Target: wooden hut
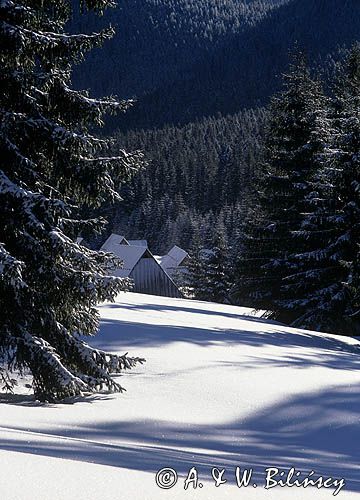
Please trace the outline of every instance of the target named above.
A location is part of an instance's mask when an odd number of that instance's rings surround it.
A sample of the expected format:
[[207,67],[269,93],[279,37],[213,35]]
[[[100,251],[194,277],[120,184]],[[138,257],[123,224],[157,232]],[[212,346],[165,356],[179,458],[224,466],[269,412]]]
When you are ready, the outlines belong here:
[[140,246],[130,245],[126,238],[120,235],[112,234],[102,246],[100,250],[113,253],[123,261],[123,268],[114,270],[115,276],[131,278],[134,282],[133,292],[178,298],[182,298],[182,293],[163,267],[159,264],[150,251],[146,246]]

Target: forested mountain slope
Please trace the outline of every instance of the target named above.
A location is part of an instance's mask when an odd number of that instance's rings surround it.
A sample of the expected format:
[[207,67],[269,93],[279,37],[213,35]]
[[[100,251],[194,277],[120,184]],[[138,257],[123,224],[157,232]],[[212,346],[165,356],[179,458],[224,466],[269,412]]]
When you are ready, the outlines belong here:
[[116,28],[116,36],[106,44],[105,51],[101,49],[91,56],[81,70],[85,68],[86,84],[99,91],[114,92],[129,96],[141,94],[155,89],[167,82],[183,78],[187,71],[190,75],[193,63],[210,54],[231,36],[255,25],[271,11],[290,0],[169,0],[120,0],[117,7],[106,14],[102,20],[93,16],[79,17],[75,14],[74,24],[86,30],[96,29],[111,22]]
[[[166,123],[186,123],[203,116],[210,116],[218,113],[233,113],[244,107],[252,107],[266,102],[268,97],[278,88],[280,75],[288,64],[289,50],[297,43],[307,51],[311,62],[315,65],[330,67],[340,47],[348,46],[360,36],[360,3],[356,0],[252,0],[215,2],[208,0],[182,0],[178,1],[152,0],[121,0],[118,7],[101,22],[102,26],[109,21],[118,28],[116,36],[80,67],[77,78],[81,84],[91,88],[98,94],[116,93],[124,97],[137,96],[140,102],[120,123],[113,121],[112,126],[120,125],[125,129],[160,126]],[[81,28],[89,30],[99,26],[99,21],[92,23],[86,17],[86,25]]]
[[116,147],[124,147],[128,150],[140,148],[144,151],[149,163],[148,167],[140,171],[124,188],[122,194],[126,202],[118,204],[110,218],[116,231],[134,238],[139,235],[145,235],[154,251],[164,253],[175,243],[188,249],[195,231],[201,226],[202,236],[207,239],[219,219],[223,225],[228,237],[232,239],[242,221],[241,217],[246,209],[246,200],[251,194],[252,182],[261,159],[264,122],[267,114],[263,108],[254,110],[246,110],[230,116],[204,119],[181,127],[169,126],[155,130],[131,131],[125,134],[117,134]]

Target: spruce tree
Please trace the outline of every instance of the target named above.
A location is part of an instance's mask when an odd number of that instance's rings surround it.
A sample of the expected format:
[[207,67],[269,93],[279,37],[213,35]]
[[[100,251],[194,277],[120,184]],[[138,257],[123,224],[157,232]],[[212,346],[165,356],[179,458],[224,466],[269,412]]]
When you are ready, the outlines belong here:
[[192,242],[189,252],[189,262],[187,267],[187,271],[184,275],[184,284],[190,297],[200,300],[206,300],[207,294],[206,296],[207,281],[205,271],[205,262],[203,246],[199,228],[195,227]]
[[[329,139],[323,152],[319,157],[320,168],[312,183],[313,190],[308,199],[309,208],[298,236],[307,242],[307,251],[294,254],[293,259],[296,264],[296,272],[287,279],[287,289],[291,289],[297,281],[302,285],[298,287],[298,294],[288,305],[297,313],[292,325],[338,333],[355,333],[359,331],[359,292],[360,288],[359,273],[360,215],[360,45],[356,44],[352,49],[345,63],[341,66],[335,86],[333,100],[328,121]],[[318,134],[323,135],[324,127],[320,127]]]
[[210,245],[205,246],[205,241],[201,238],[199,228],[194,234],[191,248],[189,252],[190,259],[187,268],[187,272],[183,275],[191,296],[195,299],[223,303],[228,301],[230,285],[230,271],[229,258],[230,254],[226,239],[225,230],[223,223],[219,222],[214,229],[214,225],[208,228],[213,232]]
[[226,239],[224,226],[220,222],[215,229],[211,247],[204,256],[205,288],[204,290],[205,300],[221,303],[228,302],[230,284],[229,251],[228,245]]
[[[110,354],[91,347],[81,339],[81,335],[93,335],[98,331],[99,317],[96,307],[99,302],[113,299],[128,283],[110,276],[110,269],[119,264],[111,255],[92,251],[75,243],[76,237],[84,227],[101,228],[103,220],[82,220],[79,216],[81,205],[97,206],[105,201],[118,199],[118,187],[139,163],[141,156],[120,151],[115,157],[107,154],[109,142],[96,136],[94,130],[103,123],[103,113],[126,110],[128,103],[111,99],[93,99],[85,92],[71,88],[71,72],[74,64],[80,62],[86,52],[112,36],[112,29],[96,34],[67,34],[64,27],[71,15],[71,3],[67,0],[26,0],[20,3],[12,0],[2,0],[0,7],[0,297],[1,304],[0,333],[0,350],[9,370],[26,368],[32,372],[35,396],[41,400],[55,400],[105,388],[112,391],[122,391],[121,387],[110,375],[137,364],[142,359]],[[82,7],[100,12],[112,4],[111,0],[87,0]]]
[[301,226],[306,199],[310,189],[309,182],[316,168],[316,156],[321,150],[322,144],[315,132],[318,122],[323,118],[326,108],[326,102],[320,83],[312,77],[303,54],[298,54],[284,78],[284,89],[272,99],[269,110],[265,158],[262,171],[260,175],[258,193],[245,225],[243,248],[238,263],[236,282],[233,292],[234,299],[241,304],[270,311],[272,317],[286,321],[291,319],[292,313],[283,302],[287,297],[282,287],[283,281],[293,270],[293,263],[289,257],[295,250],[299,250],[299,242],[294,234]]

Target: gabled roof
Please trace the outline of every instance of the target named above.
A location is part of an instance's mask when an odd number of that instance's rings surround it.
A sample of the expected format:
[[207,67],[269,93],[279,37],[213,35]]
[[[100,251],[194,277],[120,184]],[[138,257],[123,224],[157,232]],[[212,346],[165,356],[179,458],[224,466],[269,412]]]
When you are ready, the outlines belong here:
[[145,247],[148,247],[148,243],[147,240],[128,240],[129,245]]
[[152,255],[146,247],[134,246],[120,244],[114,249],[117,250],[112,252],[123,261],[123,267],[115,270],[114,275],[121,277],[128,277],[134,268],[141,258],[146,257],[152,258]]
[[186,251],[175,245],[167,254],[159,258],[159,261],[162,267],[166,269],[179,267],[183,261],[188,257],[188,253]]
[[186,251],[179,247],[175,245],[168,253],[169,256],[173,259],[179,264],[188,256],[188,253]]
[[130,245],[124,236],[113,233],[109,237],[100,248],[100,251],[109,252],[111,252],[117,254],[116,250],[118,246],[123,245]]

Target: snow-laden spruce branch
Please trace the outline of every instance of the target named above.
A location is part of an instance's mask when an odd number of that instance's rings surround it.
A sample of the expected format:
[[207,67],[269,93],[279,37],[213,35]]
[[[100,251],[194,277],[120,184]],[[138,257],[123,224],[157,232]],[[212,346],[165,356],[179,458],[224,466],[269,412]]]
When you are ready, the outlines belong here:
[[[82,231],[97,232],[104,228],[105,220],[92,212],[105,201],[120,200],[118,189],[142,164],[143,154],[139,152],[110,151],[112,140],[97,135],[97,127],[103,125],[105,113],[124,112],[133,103],[113,98],[92,98],[88,92],[71,89],[71,71],[74,64],[82,60],[87,51],[100,45],[113,34],[112,27],[99,33],[69,35],[64,28],[71,14],[71,4],[66,0],[38,2],[29,0],[25,8],[10,0],[2,0],[0,7],[0,45],[5,48],[0,54],[0,108],[1,112],[0,131],[0,309],[0,357],[6,361],[0,375],[6,389],[10,389],[13,380],[6,370],[31,370],[36,398],[46,401],[54,401],[81,394],[102,390],[122,392],[123,388],[113,376],[144,362],[143,358],[126,354],[108,353],[91,347],[84,339],[98,333],[99,323],[98,304],[105,301],[114,301],[119,293],[131,289],[132,281],[113,276],[114,270],[123,264],[111,254],[93,251],[75,242]],[[104,0],[88,0],[82,7],[100,12],[113,2]],[[87,218],[82,214],[90,212],[94,215]]]

